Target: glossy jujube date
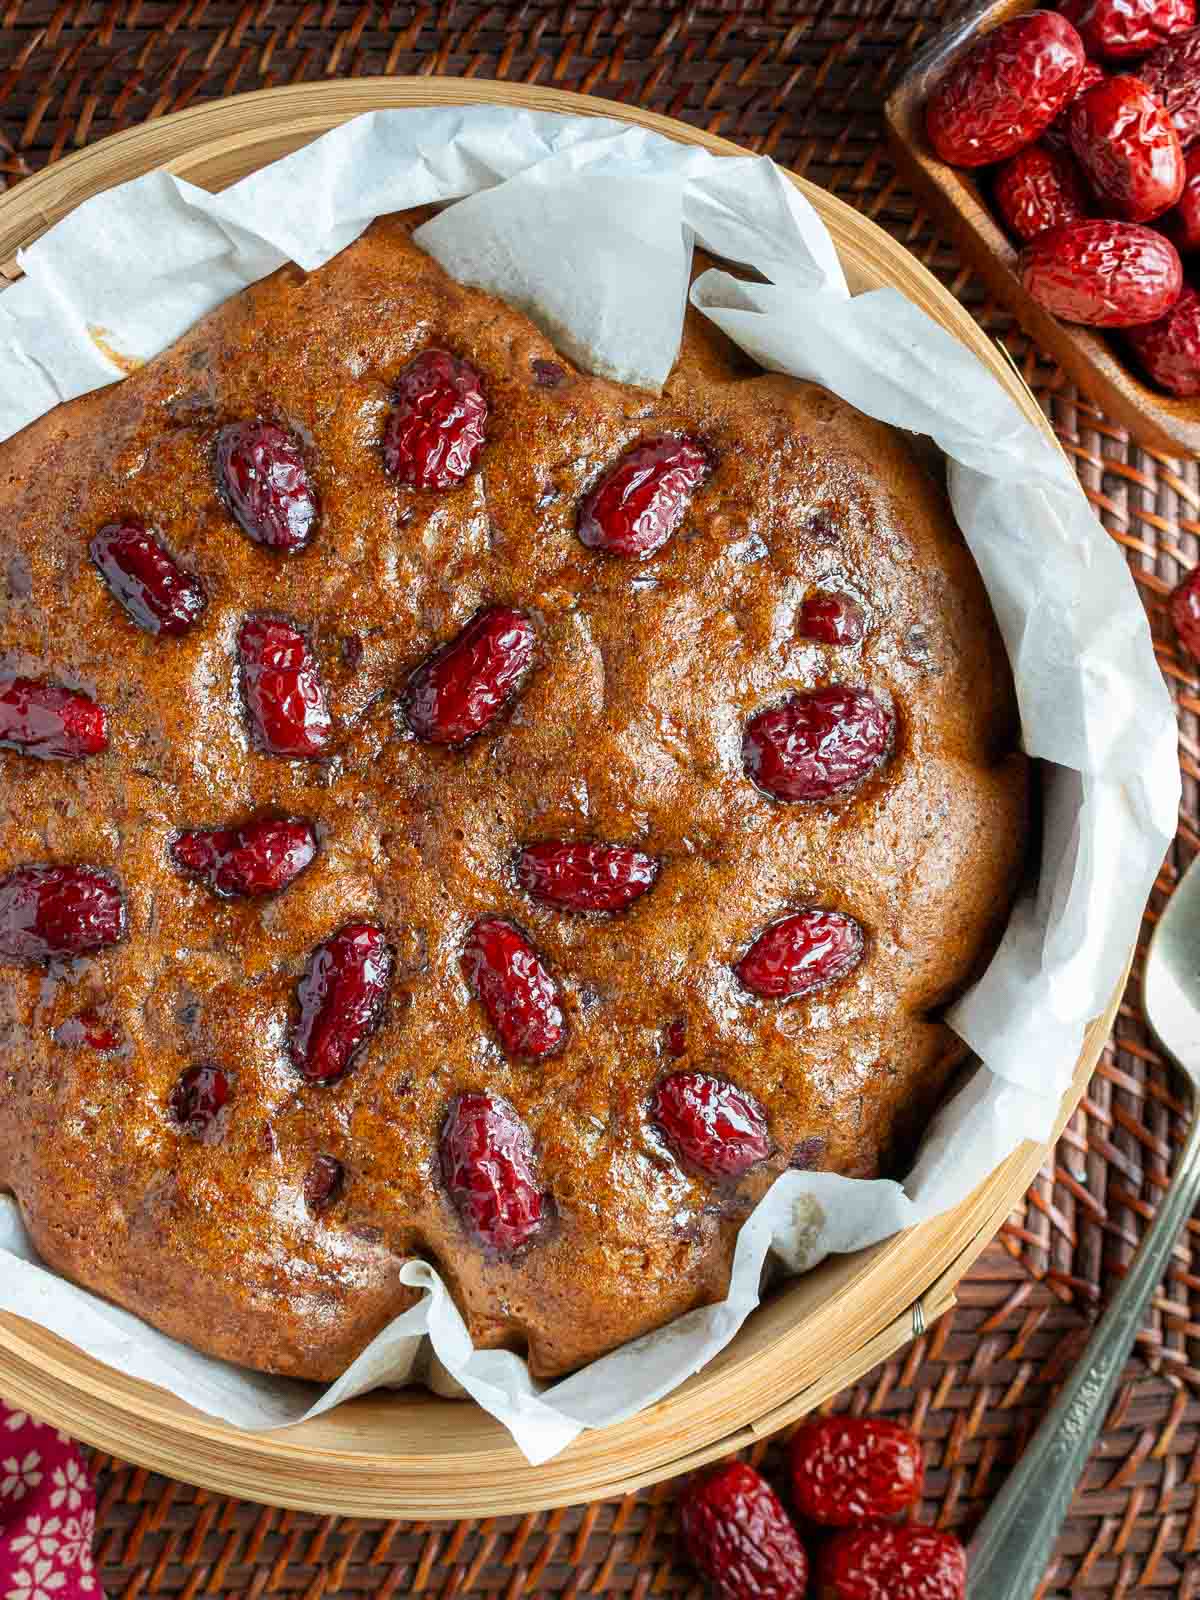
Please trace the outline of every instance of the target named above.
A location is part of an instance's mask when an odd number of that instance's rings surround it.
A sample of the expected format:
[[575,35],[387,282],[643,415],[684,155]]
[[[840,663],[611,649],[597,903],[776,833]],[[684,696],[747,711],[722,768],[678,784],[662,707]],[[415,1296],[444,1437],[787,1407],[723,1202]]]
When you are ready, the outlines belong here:
[[1078,221],[1045,231],[1025,247],[1019,259],[1019,274],[1024,287],[1036,302],[1063,320],[1096,326],[1126,327],[1152,321],[1165,314],[1179,297],[1183,278],[1182,264],[1176,247],[1159,231],[1132,222],[1097,219]]
[[229,1079],[221,1068],[212,1064],[203,1064],[185,1070],[174,1085],[170,1098],[170,1112],[173,1120],[181,1130],[197,1140],[204,1141],[213,1131],[217,1117],[228,1102],[230,1090]]
[[458,486],[473,468],[484,445],[489,408],[479,372],[469,363],[445,350],[425,350],[406,365],[396,379],[393,407],[384,430],[383,451],[385,469],[401,483],[414,488],[444,490]]
[[711,473],[713,462],[707,447],[696,438],[669,435],[643,441],[626,452],[584,499],[580,507],[577,524],[578,536],[586,546],[619,556],[645,559],[660,549],[677,530],[695,492]]
[[505,1256],[527,1243],[541,1227],[547,1208],[546,1196],[536,1178],[532,1142],[527,1129],[507,1100],[489,1093],[464,1093],[455,1098],[444,1123],[439,1144],[440,1169],[445,1188],[462,1221],[487,1247]]
[[1084,65],[1072,99],[1045,132],[1040,143],[1057,153],[1070,156],[1069,135],[1068,129],[1070,106],[1083,94],[1105,80],[1107,74],[1098,63],[1088,59]]
[[997,207],[1009,229],[1022,241],[1028,241],[1047,229],[1086,217],[1089,207],[1089,198],[1077,165],[1070,153],[1035,144],[1022,149],[1009,159],[996,174],[994,192]]
[[288,886],[315,857],[317,846],[316,831],[308,820],[267,818],[248,822],[235,829],[186,831],[171,842],[170,854],[178,867],[201,878],[208,888],[220,897],[255,896],[277,892]]
[[800,607],[797,619],[797,630],[799,637],[829,644],[853,644],[862,640],[866,627],[865,614],[861,605],[849,595],[828,591],[819,591],[807,597]]
[[304,1193],[306,1206],[313,1215],[321,1215],[329,1209],[339,1200],[345,1188],[345,1169],[340,1161],[329,1155],[318,1155],[309,1167],[304,1183]]
[[1171,118],[1182,143],[1186,149],[1200,134],[1200,27],[1174,35],[1136,65],[1136,72],[1163,104]]
[[887,1419],[838,1415],[807,1424],[791,1439],[789,1449],[793,1503],[804,1518],[827,1526],[850,1526],[892,1518],[919,1499],[925,1474],[921,1443],[909,1429]]
[[894,713],[865,689],[841,685],[832,685],[793,696],[782,704],[759,713],[747,722],[742,745],[743,766],[748,776],[765,792],[783,801],[818,801],[828,799],[857,785],[886,758],[894,740]]
[[1141,80],[1126,74],[1107,79],[1073,101],[1068,116],[1068,134],[1073,154],[1106,212],[1132,222],[1147,222],[1177,204],[1185,183],[1184,157],[1179,137],[1165,109]]
[[315,948],[297,988],[299,1019],[292,1036],[291,1051],[295,1067],[311,1082],[330,1083],[342,1077],[354,1063],[380,1025],[392,977],[394,956],[382,930],[367,924],[348,924]]
[[39,963],[86,954],[114,945],[125,934],[126,914],[122,894],[115,880],[105,871],[83,866],[20,866],[0,879],[0,958],[26,963]]
[[83,758],[100,753],[108,747],[107,716],[104,708],[85,694],[51,683],[17,676],[0,681],[0,747],[45,760],[66,760]]
[[1143,55],[1192,27],[1196,19],[1195,0],[1059,0],[1060,11],[1077,27],[1088,55],[1117,59]]
[[723,1079],[698,1071],[678,1071],[661,1080],[650,1102],[650,1119],[677,1155],[689,1165],[714,1178],[739,1177],[770,1154],[772,1148],[764,1112],[753,1096]]
[[238,646],[244,699],[257,742],[267,753],[294,758],[312,758],[325,752],[332,738],[332,725],[326,695],[316,659],[304,634],[289,622],[273,616],[251,616],[241,625]]
[[1160,388],[1180,397],[1191,397],[1200,394],[1200,293],[1186,285],[1173,307],[1161,319],[1127,330],[1126,338],[1146,372]]
[[454,746],[465,743],[488,727],[515,695],[533,658],[535,637],[529,617],[509,607],[494,606],[477,613],[453,642],[435,653],[413,674],[404,697],[404,714],[411,729],[422,741]]
[[926,104],[926,129],[931,145],[943,161],[958,167],[975,167],[1005,160],[1042,133],[1071,99],[1086,61],[1083,43],[1072,24],[1054,12],[1037,10],[998,24],[956,59],[933,89]]
[[915,1524],[848,1529],[838,1533],[823,1547],[818,1569],[818,1595],[821,1600],[965,1600],[967,1571],[965,1552],[955,1535]]
[[734,1459],[686,1486],[678,1503],[682,1540],[690,1560],[708,1580],[718,1600],[803,1600],[808,1592],[808,1560],[798,1535],[779,1498],[767,1482],[750,1465]]
[[237,522],[250,538],[264,546],[289,552],[302,549],[309,542],[317,526],[319,511],[316,495],[299,442],[281,426],[259,419],[239,421],[221,428],[216,445],[217,474],[221,494]]
[[550,1055],[561,1046],[567,1029],[558,986],[528,938],[512,923],[495,916],[480,919],[472,927],[462,951],[462,969],[467,982],[480,1001],[507,1054],[534,1059]]
[[764,929],[734,968],[740,983],[753,994],[769,998],[790,998],[810,993],[852,972],[862,960],[864,945],[863,929],[853,917],[838,911],[810,908],[783,918]]
[[179,636],[190,630],[208,604],[204,585],[196,575],[183,569],[164,544],[140,524],[131,522],[106,526],[91,540],[90,556],[111,592],[135,624],[153,635]]
[[547,842],[527,846],[517,857],[516,874],[521,886],[534,898],[546,904],[570,911],[616,912],[625,908],[652,887],[659,873],[659,864],[654,857],[629,847],[598,843]]

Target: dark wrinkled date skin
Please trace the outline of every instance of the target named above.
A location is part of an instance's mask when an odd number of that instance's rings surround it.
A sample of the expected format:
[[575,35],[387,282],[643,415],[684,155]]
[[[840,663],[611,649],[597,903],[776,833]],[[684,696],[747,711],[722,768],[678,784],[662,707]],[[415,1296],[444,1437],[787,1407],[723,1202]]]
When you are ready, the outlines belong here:
[[220,1067],[210,1064],[202,1064],[186,1070],[178,1079],[171,1093],[169,1106],[171,1118],[181,1131],[202,1142],[207,1142],[220,1133],[219,1115],[229,1100],[230,1088],[228,1077]]
[[200,878],[213,893],[220,897],[252,897],[278,892],[287,887],[315,858],[318,840],[312,824],[302,819],[260,819],[230,830],[194,830],[182,833],[170,845],[170,855],[178,867]]
[[818,1574],[819,1600],[965,1600],[967,1567],[964,1549],[954,1535],[910,1523],[903,1526],[845,1530],[836,1534],[822,1550]]
[[516,860],[516,875],[523,889],[538,901],[565,911],[618,913],[654,886],[660,866],[654,857],[628,847],[598,843],[543,842],[524,848]]
[[739,1178],[770,1154],[772,1147],[763,1110],[754,1097],[725,1080],[705,1073],[681,1071],[662,1079],[651,1100],[649,1116],[669,1146],[684,1163],[712,1178]]
[[530,941],[514,924],[498,917],[486,917],[474,923],[463,948],[462,969],[467,982],[480,1001],[507,1054],[518,1058],[539,1059],[555,1053],[563,1045],[567,1029],[558,986]]
[[488,1093],[459,1094],[449,1109],[439,1143],[439,1160],[443,1186],[463,1223],[487,1248],[506,1257],[526,1245],[542,1227],[547,1213],[547,1199],[535,1175],[532,1142],[528,1131],[508,1101]]
[[349,924],[316,948],[297,987],[299,1018],[291,1040],[292,1059],[298,1071],[309,1082],[332,1083],[348,1073],[380,1025],[393,974],[394,954],[382,930],[367,924]]
[[850,686],[832,685],[794,696],[783,704],[760,713],[748,721],[743,738],[743,765],[748,776],[771,797],[785,801],[825,801],[854,788],[885,760],[894,742],[895,715],[868,691]]
[[216,445],[217,476],[221,495],[241,528],[252,540],[269,548],[289,552],[301,551],[311,540],[319,523],[319,505],[298,440],[278,425],[257,419],[230,423],[219,432]]
[[693,1564],[706,1576],[719,1600],[803,1600],[808,1591],[808,1562],[803,1546],[774,1489],[752,1468],[741,1461],[732,1461],[688,1485],[680,1499],[679,1512],[682,1541]]
[[641,442],[625,453],[582,502],[577,521],[578,536],[586,546],[619,556],[644,560],[660,549],[677,530],[696,490],[704,483],[714,467],[711,453],[701,441],[683,436],[667,436]]
[[783,918],[764,930],[733,969],[742,985],[751,992],[764,998],[794,998],[818,990],[854,971],[864,956],[864,934],[859,922],[845,913],[817,908],[810,908]]
[[1125,337],[1149,376],[1164,390],[1181,397],[1191,397],[1200,394],[1200,293],[1186,285],[1177,301],[1162,319],[1129,330]]
[[137,523],[111,524],[100,531],[91,542],[90,556],[111,592],[135,624],[152,635],[181,636],[196,623],[208,601],[201,579],[183,569],[162,542]]
[[1078,29],[1089,55],[1117,59],[1141,56],[1193,26],[1196,19],[1195,0],[1059,0],[1059,9]]
[[1096,62],[1089,60],[1084,63],[1073,97],[1046,130],[1040,144],[1028,148],[1047,148],[1058,154],[1070,155],[1069,138],[1069,122],[1070,108],[1079,97],[1106,79],[1107,75],[1103,68]]
[[803,1517],[826,1526],[852,1526],[895,1517],[919,1499],[924,1479],[924,1461],[920,1441],[909,1429],[885,1419],[837,1415],[808,1424],[792,1437],[789,1448],[793,1504]]
[[248,618],[240,630],[238,644],[243,694],[255,739],[266,753],[301,759],[317,757],[325,752],[332,740],[332,722],[317,662],[306,638],[295,626],[280,618],[259,616]]
[[1067,153],[1036,144],[1017,152],[996,174],[994,192],[997,207],[1010,232],[1024,242],[1049,229],[1083,218],[1088,214],[1089,202],[1085,185],[1073,158]]
[[516,695],[533,660],[535,637],[531,621],[521,612],[498,605],[479,612],[453,642],[429,658],[413,675],[404,698],[404,715],[415,736],[427,742],[453,746],[462,745],[485,730]]
[[343,1164],[334,1157],[322,1154],[314,1159],[305,1177],[304,1188],[305,1203],[311,1214],[321,1216],[335,1205],[344,1192],[346,1176]]
[[55,684],[22,677],[0,679],[0,747],[43,760],[74,760],[96,755],[104,751],[108,744],[107,712],[86,694]]
[[1165,107],[1185,148],[1200,135],[1200,28],[1177,34],[1136,64],[1136,73],[1149,87]]
[[440,349],[421,353],[403,369],[396,380],[394,405],[386,426],[383,443],[384,466],[390,475],[403,485],[425,490],[447,490],[458,486],[473,469],[484,446],[489,408],[479,372],[468,362]]
[[107,872],[84,866],[20,866],[0,879],[0,959],[25,964],[35,964],[92,953],[117,943],[124,936],[126,921],[124,899],[116,882]]
[[1062,320],[1103,327],[1127,327],[1153,321],[1167,312],[1180,294],[1183,273],[1179,254],[1169,240],[1151,228],[1130,222],[1097,219],[1072,223],[1046,231],[1028,245],[1020,256],[1019,271],[1022,283],[1033,299]]
[[956,60],[935,86],[926,105],[926,129],[931,145],[942,160],[954,166],[975,167],[1005,160],[1047,128],[1073,96],[1085,62],[1084,46],[1073,25],[1055,12],[1038,10],[999,24]]
[[1068,115],[1068,136],[1073,154],[1102,204],[1127,221],[1146,222],[1174,206],[1183,191],[1185,176],[1184,159],[1179,137],[1165,109],[1142,81],[1129,75],[1116,75],[1074,100]]

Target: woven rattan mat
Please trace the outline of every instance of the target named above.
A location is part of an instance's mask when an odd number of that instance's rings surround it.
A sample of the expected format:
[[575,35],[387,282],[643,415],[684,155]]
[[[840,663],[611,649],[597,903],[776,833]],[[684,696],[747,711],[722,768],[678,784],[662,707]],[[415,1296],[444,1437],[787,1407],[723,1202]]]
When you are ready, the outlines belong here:
[[[944,0],[699,0],[692,4],[399,4],[370,0],[0,0],[0,175],[9,183],[99,136],[205,99],[318,77],[421,73],[505,78],[591,92],[669,113],[772,155],[874,218],[922,259],[1007,347],[1047,411],[1103,523],[1122,545],[1151,617],[1163,669],[1179,701],[1185,796],[1179,834],[1146,921],[1200,845],[1200,675],[1175,652],[1161,602],[1181,570],[1200,559],[1200,469],[1142,451],[1071,387],[994,304],[904,188],[888,161],[878,109],[895,65],[938,25]],[[1084,1329],[1127,1263],[1161,1190],[1180,1129],[1178,1107],[1140,1016],[1136,969],[1112,1041],[1081,1108],[1017,1214],[960,1290],[960,1306],[898,1360],[885,1365],[836,1404],[908,1418],[925,1438],[931,1470],[926,1516],[967,1529],[1015,1457]],[[110,1594],[380,1594],[482,1595],[699,1594],[674,1552],[671,1485],[616,1503],[538,1516],[446,1525],[320,1519],[225,1501],[101,1459],[100,1571]],[[1200,1597],[1200,1227],[1193,1221],[1155,1304],[1065,1533],[1046,1595]],[[781,1461],[779,1441],[762,1450],[770,1471]]]

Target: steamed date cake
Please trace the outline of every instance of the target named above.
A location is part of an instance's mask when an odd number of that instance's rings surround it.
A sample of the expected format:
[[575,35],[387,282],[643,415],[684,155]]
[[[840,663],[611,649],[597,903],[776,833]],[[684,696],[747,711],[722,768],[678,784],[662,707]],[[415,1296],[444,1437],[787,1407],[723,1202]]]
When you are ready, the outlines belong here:
[[434,1261],[479,1345],[514,1348],[551,1377],[724,1294],[740,1223],[787,1165],[863,1177],[896,1170],[966,1051],[939,1017],[993,950],[1024,863],[1027,787],[1009,668],[981,581],[938,487],[899,437],[816,386],[759,371],[691,310],[678,360],[660,397],[581,373],[517,310],[445,276],[398,217],[384,218],[317,272],[289,266],[236,296],[120,384],[60,407],[3,446],[0,628],[0,1177],[50,1266],[198,1348],[268,1372],[330,1380],[416,1295],[397,1281],[405,1257]]

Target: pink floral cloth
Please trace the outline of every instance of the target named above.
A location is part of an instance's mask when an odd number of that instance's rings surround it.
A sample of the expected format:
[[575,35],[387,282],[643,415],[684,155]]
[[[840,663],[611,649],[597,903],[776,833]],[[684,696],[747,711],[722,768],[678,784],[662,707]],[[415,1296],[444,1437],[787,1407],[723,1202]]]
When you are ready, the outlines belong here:
[[104,1600],[94,1570],[92,1549],[96,1510],[93,1482],[77,1446],[69,1437],[0,1402],[0,1600]]

